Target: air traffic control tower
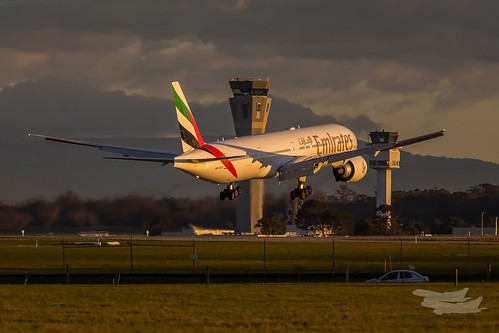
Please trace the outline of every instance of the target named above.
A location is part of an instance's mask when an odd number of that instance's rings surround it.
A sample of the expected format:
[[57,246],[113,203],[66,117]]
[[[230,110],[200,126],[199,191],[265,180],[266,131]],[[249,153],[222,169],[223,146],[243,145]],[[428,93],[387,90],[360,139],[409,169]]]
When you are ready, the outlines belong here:
[[[369,167],[377,171],[376,209],[383,205],[387,205],[391,206],[391,189],[392,185],[391,176],[391,171],[400,168],[400,148],[393,149],[382,151],[376,156],[369,160]],[[375,131],[369,133],[371,139],[372,145],[388,143],[397,141],[398,136],[398,132]],[[391,228],[391,220],[389,216],[388,221],[387,229]]]
[[[236,133],[238,137],[265,133],[266,126],[270,109],[272,99],[267,96],[271,83],[270,79],[235,78],[229,81],[233,96],[229,100]],[[255,227],[256,222],[263,217],[263,195],[264,193],[263,180],[259,179],[240,182],[243,191],[237,200],[236,217],[236,225],[235,227],[238,232],[249,232],[253,233],[258,231]]]

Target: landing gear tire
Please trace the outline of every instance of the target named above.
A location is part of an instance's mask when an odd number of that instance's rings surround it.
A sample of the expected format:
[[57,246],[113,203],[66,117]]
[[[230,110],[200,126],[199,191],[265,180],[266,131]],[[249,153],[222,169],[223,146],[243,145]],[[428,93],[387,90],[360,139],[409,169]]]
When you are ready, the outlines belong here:
[[294,190],[290,192],[290,199],[293,200],[296,198],[301,198],[299,199],[303,200],[307,197],[312,194],[312,187],[310,186],[306,186],[308,187],[298,187],[294,189]]
[[231,186],[230,184],[227,188],[220,192],[220,200],[222,200],[222,201],[226,199],[233,200],[241,194],[242,194],[242,188],[238,186],[239,187],[233,188],[232,184]]
[[312,188],[311,186],[307,186],[305,189],[306,196],[308,196],[312,194]]

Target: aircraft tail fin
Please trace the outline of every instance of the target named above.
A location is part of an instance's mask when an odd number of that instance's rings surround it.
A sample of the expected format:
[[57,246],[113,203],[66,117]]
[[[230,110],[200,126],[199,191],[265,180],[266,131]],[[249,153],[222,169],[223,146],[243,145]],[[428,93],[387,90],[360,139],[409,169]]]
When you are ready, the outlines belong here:
[[201,147],[205,145],[199,130],[192,114],[189,107],[186,99],[180,86],[179,82],[175,81],[176,82],[172,82],[173,92],[175,104],[181,139],[183,152],[184,152]]

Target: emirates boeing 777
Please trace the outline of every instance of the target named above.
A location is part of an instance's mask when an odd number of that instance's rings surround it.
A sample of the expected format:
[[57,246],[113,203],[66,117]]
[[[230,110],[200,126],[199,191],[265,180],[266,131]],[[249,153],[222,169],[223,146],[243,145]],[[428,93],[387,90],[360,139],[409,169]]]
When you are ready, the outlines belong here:
[[293,128],[284,131],[243,137],[207,143],[203,139],[179,83],[173,81],[172,86],[183,152],[171,152],[136,148],[62,138],[37,134],[28,134],[51,141],[94,147],[107,152],[122,155],[105,158],[125,160],[155,162],[165,165],[169,164],[199,179],[218,184],[226,184],[227,188],[220,193],[220,200],[228,199],[232,200],[242,192],[237,182],[246,180],[276,178],[280,181],[291,179],[297,179],[297,186],[290,194],[291,199],[299,198],[303,199],[312,193],[312,188],[305,185],[306,177],[314,174],[324,167],[331,167],[336,180],[349,183],[359,181],[366,175],[368,167],[366,161],[361,155],[377,154],[381,151],[392,149],[436,138],[445,134],[443,130],[396,142],[380,144],[359,148],[356,136],[346,127],[335,124],[322,125],[304,128]]

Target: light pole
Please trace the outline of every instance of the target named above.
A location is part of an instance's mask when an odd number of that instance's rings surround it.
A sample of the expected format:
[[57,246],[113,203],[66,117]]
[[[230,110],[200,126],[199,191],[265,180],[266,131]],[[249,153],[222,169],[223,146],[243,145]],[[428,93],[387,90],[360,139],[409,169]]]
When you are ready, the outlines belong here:
[[483,236],[483,217],[485,212],[482,212],[481,217],[481,233]]

